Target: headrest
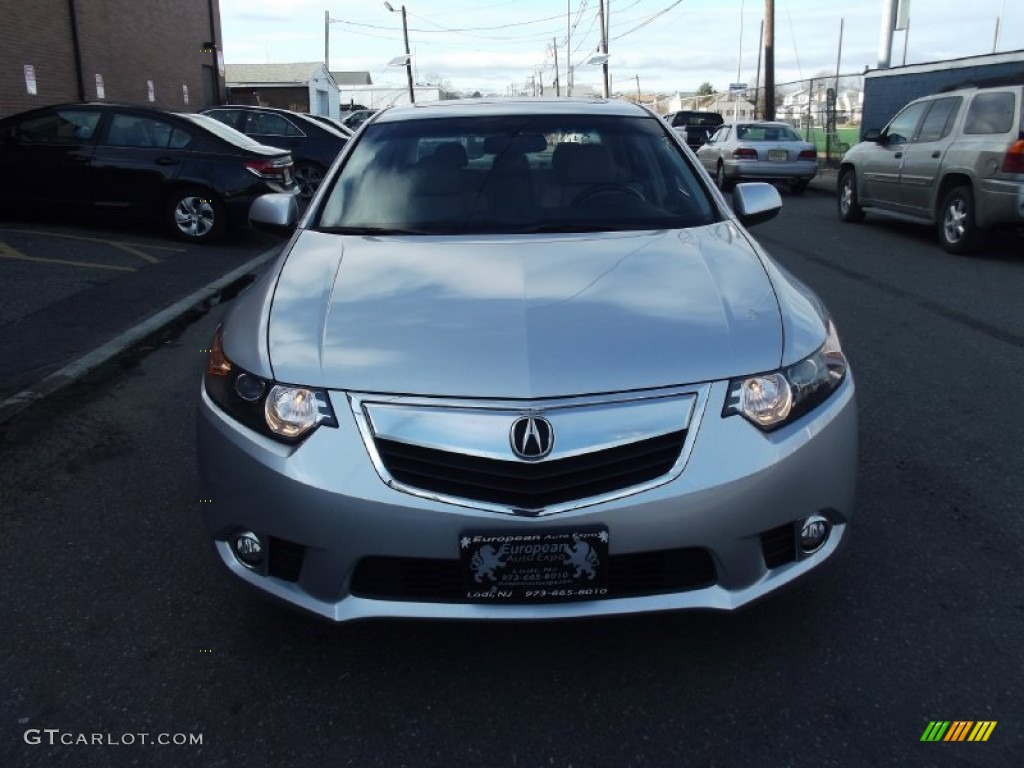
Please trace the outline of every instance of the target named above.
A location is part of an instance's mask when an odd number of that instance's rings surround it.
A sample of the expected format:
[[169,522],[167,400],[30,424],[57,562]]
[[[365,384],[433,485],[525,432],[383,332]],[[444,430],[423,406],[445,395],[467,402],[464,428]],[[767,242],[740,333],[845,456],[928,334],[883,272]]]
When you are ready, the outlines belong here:
[[608,149],[604,145],[595,144],[561,143],[556,147],[552,161],[556,171],[564,183],[583,184],[611,183],[616,181],[617,173]]
[[460,168],[465,167],[468,163],[468,155],[464,146],[458,142],[445,142],[437,146],[431,156],[434,160],[432,161],[451,167]]

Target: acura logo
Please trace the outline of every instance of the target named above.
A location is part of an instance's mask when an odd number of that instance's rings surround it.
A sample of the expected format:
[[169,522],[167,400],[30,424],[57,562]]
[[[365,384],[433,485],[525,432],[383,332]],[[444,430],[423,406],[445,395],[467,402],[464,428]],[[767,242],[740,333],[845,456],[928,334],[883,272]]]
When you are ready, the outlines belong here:
[[515,455],[521,459],[534,460],[543,458],[550,454],[554,444],[554,435],[552,427],[549,421],[543,417],[525,416],[516,420],[512,426],[510,436],[511,447]]

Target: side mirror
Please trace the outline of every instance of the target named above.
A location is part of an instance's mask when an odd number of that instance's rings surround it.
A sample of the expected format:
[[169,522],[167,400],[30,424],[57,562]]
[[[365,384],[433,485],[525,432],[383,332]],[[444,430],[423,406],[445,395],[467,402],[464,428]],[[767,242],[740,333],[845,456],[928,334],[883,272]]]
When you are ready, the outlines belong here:
[[749,227],[769,220],[777,216],[782,206],[782,201],[778,191],[772,184],[760,182],[738,184],[733,191],[733,210],[742,224]]
[[286,237],[290,235],[295,228],[298,220],[298,214],[297,193],[272,193],[260,196],[252,204],[249,211],[249,222],[255,229],[279,236]]
[[867,130],[862,136],[862,140],[865,141],[877,143],[881,143],[882,139],[881,129],[873,128]]

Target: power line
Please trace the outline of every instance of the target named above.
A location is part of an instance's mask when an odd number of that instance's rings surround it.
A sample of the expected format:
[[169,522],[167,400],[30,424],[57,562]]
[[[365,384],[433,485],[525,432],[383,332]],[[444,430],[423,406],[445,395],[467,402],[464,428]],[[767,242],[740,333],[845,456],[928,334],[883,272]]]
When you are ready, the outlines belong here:
[[672,10],[683,2],[683,0],[677,0],[674,3],[654,14],[639,24],[623,33],[609,39],[618,40],[626,36],[647,26],[660,17]]

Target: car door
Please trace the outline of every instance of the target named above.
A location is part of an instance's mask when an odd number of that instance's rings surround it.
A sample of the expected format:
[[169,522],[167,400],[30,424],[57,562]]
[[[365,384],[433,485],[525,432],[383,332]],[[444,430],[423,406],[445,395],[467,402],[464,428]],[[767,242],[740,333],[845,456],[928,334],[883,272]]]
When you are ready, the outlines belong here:
[[894,117],[883,131],[878,142],[866,147],[865,158],[861,165],[861,197],[864,202],[891,208],[897,207],[899,197],[899,185],[905,150],[910,141],[916,134],[918,125],[930,105],[930,100],[910,104]]
[[168,184],[178,176],[186,160],[192,137],[186,130],[171,123],[151,116],[127,112],[112,114],[93,157],[92,197],[94,205],[102,208],[127,210],[132,209],[157,211],[163,202]]
[[11,125],[0,139],[0,169],[6,179],[4,195],[31,203],[47,203],[77,205],[87,202],[91,160],[94,152],[96,135],[103,113],[97,109],[70,107],[56,107],[48,110],[33,112]]
[[932,101],[915,138],[904,148],[896,208],[911,214],[927,216],[931,215],[941,165],[945,154],[952,142],[952,128],[963,102],[962,96],[936,99]]
[[724,125],[715,131],[707,141],[696,152],[698,158],[705,169],[713,175],[716,171],[717,167],[717,163],[720,155],[720,145],[725,141],[728,136],[730,129],[730,125]]

